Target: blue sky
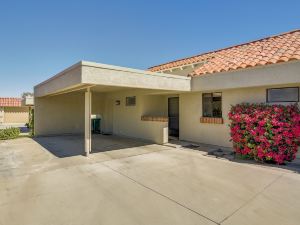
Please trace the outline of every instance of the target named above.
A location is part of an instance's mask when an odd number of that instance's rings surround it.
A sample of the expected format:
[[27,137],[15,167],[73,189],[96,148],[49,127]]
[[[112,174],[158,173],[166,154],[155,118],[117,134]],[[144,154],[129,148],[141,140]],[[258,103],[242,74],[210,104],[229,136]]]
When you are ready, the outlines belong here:
[[143,69],[172,60],[213,50],[300,28],[300,1],[258,0],[244,1],[219,0],[212,1],[202,0],[139,0],[75,1],[54,0],[44,1],[26,1],[1,1],[0,8],[0,96],[19,96],[22,92],[31,91],[33,86],[69,66],[81,60],[85,60]]

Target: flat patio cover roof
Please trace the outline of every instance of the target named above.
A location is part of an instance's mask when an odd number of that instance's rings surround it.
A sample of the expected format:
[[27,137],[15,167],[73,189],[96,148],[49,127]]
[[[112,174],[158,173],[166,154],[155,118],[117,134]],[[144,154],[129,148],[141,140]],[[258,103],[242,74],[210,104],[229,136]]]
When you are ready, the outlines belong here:
[[97,63],[91,62],[81,61],[34,87],[35,97],[40,97],[80,90],[97,85],[102,86],[147,89],[169,91],[178,91],[182,92],[191,91],[191,78],[183,76],[152,72],[128,68]]

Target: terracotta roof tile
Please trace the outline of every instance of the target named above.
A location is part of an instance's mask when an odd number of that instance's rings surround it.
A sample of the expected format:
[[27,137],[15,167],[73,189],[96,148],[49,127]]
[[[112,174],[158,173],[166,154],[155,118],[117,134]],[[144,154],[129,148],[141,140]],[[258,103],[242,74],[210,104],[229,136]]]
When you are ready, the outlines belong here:
[[203,65],[197,67],[189,76],[196,76],[205,74],[209,74],[234,70],[242,68],[246,68],[289,61],[294,60],[300,60],[300,30],[296,30],[285,33],[242,44],[210,52],[195,56],[174,61],[149,68],[150,71],[157,72],[166,70],[194,63],[203,62]]
[[21,105],[22,99],[20,98],[0,98],[0,107],[20,107]]

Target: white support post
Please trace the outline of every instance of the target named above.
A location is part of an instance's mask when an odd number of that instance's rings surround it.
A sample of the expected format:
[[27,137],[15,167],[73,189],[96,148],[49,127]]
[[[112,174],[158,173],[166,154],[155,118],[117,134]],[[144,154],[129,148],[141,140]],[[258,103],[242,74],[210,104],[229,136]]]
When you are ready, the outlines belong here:
[[0,124],[3,123],[4,123],[4,108],[2,107],[0,107]]
[[91,143],[92,139],[91,130],[91,100],[92,96],[90,90],[90,88],[89,87],[85,93],[85,144],[85,153],[87,157],[91,152]]

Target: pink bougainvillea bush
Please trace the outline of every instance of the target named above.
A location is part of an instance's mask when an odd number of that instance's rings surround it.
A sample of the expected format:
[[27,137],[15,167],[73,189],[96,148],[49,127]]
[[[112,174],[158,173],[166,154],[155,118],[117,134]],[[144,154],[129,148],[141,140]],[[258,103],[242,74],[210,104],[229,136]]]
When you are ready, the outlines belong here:
[[260,161],[269,161],[281,164],[285,161],[291,161],[295,158],[300,140],[300,114],[298,106],[296,104],[287,106],[279,105],[255,104],[245,104],[233,105],[228,115],[231,122],[230,126],[231,134],[231,138],[235,152],[244,156],[253,158]]

